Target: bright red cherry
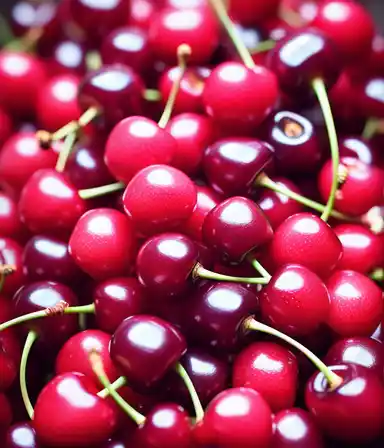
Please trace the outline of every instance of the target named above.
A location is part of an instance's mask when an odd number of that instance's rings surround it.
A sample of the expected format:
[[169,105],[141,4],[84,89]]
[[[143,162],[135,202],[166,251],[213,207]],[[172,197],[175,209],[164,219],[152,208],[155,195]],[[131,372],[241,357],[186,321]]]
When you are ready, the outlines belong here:
[[196,188],[192,181],[182,172],[172,167],[164,165],[152,165],[138,172],[130,182],[125,190],[123,198],[124,208],[128,215],[132,218],[135,228],[141,233],[146,235],[158,233],[170,230],[180,225],[190,217],[195,207],[197,199],[197,193]]
[[19,422],[11,426],[7,432],[6,439],[6,448],[42,448],[37,438],[36,432],[34,428],[32,423],[28,422]]
[[101,280],[122,275],[126,275],[130,272],[132,261],[135,255],[136,243],[133,226],[131,220],[125,215],[117,210],[100,208],[91,210],[86,213],[80,218],[72,232],[69,243],[69,250],[71,255],[84,272],[96,279]]
[[244,25],[250,25],[261,24],[267,18],[274,15],[277,11],[279,4],[279,0],[272,0],[265,2],[262,0],[255,0],[251,2],[244,0],[236,0],[230,4],[229,12],[231,17],[236,21]]
[[328,325],[338,334],[345,337],[360,336],[370,336],[379,325],[383,311],[383,297],[381,289],[369,278],[358,272],[345,270],[343,271],[336,271],[327,281],[327,286],[330,297],[330,308],[328,320]]
[[177,143],[170,133],[163,129],[155,122],[145,117],[134,116],[126,118],[118,123],[109,135],[106,145],[104,159],[107,166],[111,173],[119,180],[127,183],[142,169],[152,165],[161,164],[169,165],[177,149]]
[[17,204],[11,197],[11,196],[3,192],[0,192],[0,235],[4,237],[10,237],[16,239],[24,234],[25,230],[21,222],[19,217],[17,208]]
[[3,286],[1,291],[2,295],[8,296],[12,296],[20,287],[24,285],[27,280],[23,268],[23,262],[22,258],[23,254],[23,249],[21,245],[13,239],[0,237],[0,263],[8,264],[16,267],[12,274],[6,276]]
[[131,6],[131,13],[129,19],[129,25],[136,26],[146,31],[148,30],[157,9],[156,5],[150,0],[131,0],[132,5]]
[[269,249],[269,253],[277,267],[290,263],[296,263],[306,267],[317,274],[322,277],[327,277],[334,269],[342,256],[342,245],[333,231],[327,224],[318,217],[310,213],[299,213],[286,219],[278,228],[275,232]]
[[49,73],[55,76],[69,74],[75,74],[81,76],[85,74],[86,70],[86,57],[87,49],[84,44],[65,37],[61,39],[50,49],[45,61]]
[[35,405],[33,422],[38,438],[44,443],[51,446],[65,446],[88,447],[93,444],[102,443],[110,437],[116,428],[117,422],[116,408],[111,406],[110,402],[97,396],[98,389],[92,380],[79,373],[66,373],[56,377],[47,384],[40,394]]
[[4,110],[0,107],[0,144],[3,145],[6,140],[11,136],[13,125],[10,114],[9,114]]

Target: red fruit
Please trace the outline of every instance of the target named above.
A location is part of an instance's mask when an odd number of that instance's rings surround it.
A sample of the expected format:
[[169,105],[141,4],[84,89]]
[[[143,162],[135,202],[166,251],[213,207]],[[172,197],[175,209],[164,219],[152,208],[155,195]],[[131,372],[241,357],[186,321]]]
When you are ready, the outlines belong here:
[[12,421],[12,410],[8,398],[7,400],[7,396],[2,393],[0,393],[0,432],[4,430],[8,429]]
[[15,201],[8,195],[6,193],[0,192],[0,235],[6,237],[16,238],[20,236],[23,232],[23,226],[20,220],[17,209],[17,205]]
[[129,25],[136,26],[146,31],[147,31],[150,25],[157,8],[155,4],[150,0],[131,0],[132,5],[131,6],[131,14],[129,18]]
[[254,0],[251,2],[247,0],[236,0],[231,2],[229,11],[230,15],[235,21],[239,22],[243,25],[253,25],[262,23],[267,18],[274,15],[277,11],[279,4],[279,0],[271,0],[267,1],[261,0]]
[[10,115],[4,110],[0,108],[0,145],[4,145],[3,144],[10,136],[12,132],[13,124]]
[[23,270],[23,264],[22,260],[23,250],[22,246],[11,238],[6,238],[0,237],[0,265],[2,262],[5,264],[13,265],[15,268],[14,272],[6,277],[1,291],[2,295],[11,296],[25,283],[26,279],[25,274]]

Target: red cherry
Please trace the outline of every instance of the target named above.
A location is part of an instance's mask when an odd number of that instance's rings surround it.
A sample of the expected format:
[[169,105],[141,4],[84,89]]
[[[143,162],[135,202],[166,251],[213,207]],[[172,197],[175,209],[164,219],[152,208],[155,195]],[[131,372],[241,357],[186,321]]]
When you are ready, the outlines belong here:
[[25,232],[24,226],[22,224],[19,217],[17,208],[17,204],[10,196],[3,192],[0,192],[0,232],[1,236],[15,238],[22,237]]
[[11,425],[12,419],[12,411],[11,406],[8,399],[7,400],[7,396],[2,393],[0,393],[0,431],[6,430]]
[[2,258],[4,260],[4,264],[8,264],[14,266],[15,268],[14,272],[6,277],[2,288],[1,293],[6,296],[12,296],[26,281],[25,274],[23,268],[23,260],[22,262],[23,249],[21,245],[12,239],[0,237],[0,259]]
[[277,11],[279,4],[279,0],[272,0],[265,2],[262,0],[255,0],[251,2],[247,0],[237,0],[231,3],[229,11],[230,15],[235,21],[239,22],[243,25],[253,25],[262,23],[267,18],[274,15]]
[[72,232],[69,243],[69,250],[71,255],[82,270],[96,279],[101,280],[127,274],[131,271],[131,263],[135,255],[136,242],[132,225],[131,220],[122,213],[112,209],[94,209],[86,213],[80,218]]
[[50,74],[54,76],[73,74],[81,76],[85,74],[86,70],[86,55],[87,49],[85,45],[79,42],[64,37],[57,42],[49,52],[45,62]]
[[3,145],[5,141],[9,138],[12,132],[13,124],[11,118],[11,117],[6,111],[1,108],[0,109],[0,144]]
[[129,18],[129,25],[136,26],[146,31],[148,30],[153,18],[157,8],[155,4],[150,0],[131,0],[132,5],[131,6],[131,14]]
[[345,337],[360,336],[370,336],[379,325],[383,311],[383,299],[382,292],[378,286],[369,278],[360,273],[353,271],[343,270],[345,271],[337,271],[327,280],[327,286],[330,297],[330,308],[328,320],[328,325],[338,334]]
[[51,446],[67,446],[86,447],[103,442],[109,438],[116,428],[117,416],[115,408],[110,405],[108,401],[96,396],[98,390],[91,379],[79,373],[66,373],[56,377],[47,384],[40,394],[35,405],[33,422],[38,437],[42,442]]
[[180,225],[190,217],[195,207],[197,199],[197,195],[196,188],[192,181],[182,172],[172,167],[164,165],[152,165],[138,172],[130,182],[125,190],[123,198],[124,208],[127,213],[132,219],[136,229],[141,233],[146,235],[158,233],[170,230]]
[[14,383],[17,377],[18,373],[18,365],[15,359],[0,346],[0,391],[7,391]]
[[250,345],[237,356],[234,363],[232,381],[233,387],[245,387],[253,389],[262,395],[274,412],[292,407],[295,401],[298,383],[298,368],[296,357],[287,349],[275,343],[269,342],[257,342]]
[[29,422],[19,422],[11,426],[7,432],[6,439],[6,448],[42,448],[38,441],[35,429],[33,428],[33,424]]

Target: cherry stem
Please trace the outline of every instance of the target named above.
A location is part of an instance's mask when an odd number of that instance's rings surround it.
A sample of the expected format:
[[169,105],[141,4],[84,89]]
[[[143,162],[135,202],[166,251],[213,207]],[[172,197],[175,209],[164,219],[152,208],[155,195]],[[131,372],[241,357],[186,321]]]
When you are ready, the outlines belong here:
[[324,117],[325,123],[327,129],[330,146],[332,161],[332,167],[333,173],[331,189],[327,203],[321,217],[327,223],[333,209],[337,190],[339,186],[339,179],[338,174],[340,158],[339,153],[339,148],[337,134],[332,112],[324,82],[321,78],[315,78],[312,82],[312,86],[320,105]]
[[[121,376],[111,384],[111,388],[114,390],[118,390],[119,389],[127,384],[126,378],[123,376]],[[108,389],[105,388],[96,394],[103,399],[110,395]]]
[[247,68],[251,69],[255,68],[256,65],[249,51],[238,33],[234,24],[230,18],[228,14],[225,6],[222,0],[208,0],[211,6],[219,20],[222,26],[223,26],[234,45],[240,57],[244,64]]
[[40,27],[32,27],[21,37],[12,41],[7,44],[5,48],[12,50],[17,51],[29,52],[34,50],[39,40],[42,36],[44,32],[44,28]]
[[231,276],[216,273],[208,270],[204,268],[201,264],[197,263],[194,268],[192,272],[192,278],[195,279],[199,278],[211,280],[230,282],[238,283],[253,284],[260,284],[264,285],[269,283],[269,279],[263,277],[261,278],[251,278]]
[[[95,314],[95,307],[93,303],[88,305],[79,306],[73,307],[65,307],[66,302],[61,303],[63,304],[59,304],[55,307],[42,310],[26,314],[15,318],[1,324],[0,325],[0,332],[5,330],[9,328],[23,323],[37,319],[54,316],[60,314]],[[61,305],[60,308],[58,305]]]
[[242,327],[246,330],[259,331],[276,337],[286,342],[297,349],[307,357],[325,377],[329,383],[331,390],[337,387],[343,382],[342,378],[337,375],[333,372],[313,353],[304,346],[292,338],[277,330],[273,328],[261,323],[257,321],[252,317],[245,319]]
[[115,183],[98,187],[80,190],[79,189],[78,193],[81,198],[86,200],[106,195],[106,194],[110,194],[115,192],[120,191],[125,188],[125,184],[121,182],[116,182],[118,183]]
[[0,46],[3,47],[7,47],[7,43],[8,44],[14,40],[15,40],[15,37],[8,22],[2,14],[0,14]]
[[252,49],[250,51],[251,54],[256,54],[269,51],[269,50],[273,49],[276,45],[276,41],[269,39],[270,40],[266,40],[259,43]]
[[258,273],[269,282],[272,277],[269,273],[257,260],[252,258],[252,256],[248,256],[247,258],[248,260]]
[[3,288],[5,281],[6,277],[16,271],[16,267],[15,265],[5,264],[4,265],[0,265],[0,293]]
[[181,83],[186,71],[187,67],[187,61],[192,51],[190,46],[186,44],[183,44],[177,47],[178,69],[179,67],[178,75],[173,83],[169,96],[162,115],[158,123],[158,126],[163,129],[164,129],[169,122],[180,87]]
[[196,422],[201,421],[204,417],[204,410],[202,406],[196,390],[191,379],[188,374],[184,367],[179,362],[175,367],[176,372],[178,373],[187,388],[191,398],[194,408],[196,416]]
[[69,157],[72,151],[77,138],[77,134],[75,132],[68,134],[65,138],[64,145],[59,155],[56,165],[55,169],[59,172],[63,172],[65,169],[66,164]]
[[384,270],[383,268],[379,268],[375,270],[370,274],[370,278],[375,281],[379,282],[383,282],[384,280]]
[[146,101],[153,102],[157,102],[161,100],[162,98],[161,92],[155,89],[146,89],[144,92],[143,96]]
[[33,419],[34,410],[28,394],[26,379],[26,372],[27,364],[30,352],[34,344],[38,338],[38,333],[35,331],[29,331],[24,346],[22,353],[20,365],[19,377],[20,381],[20,388],[23,401],[26,410],[30,419]]
[[92,351],[90,354],[89,359],[93,370],[104,387],[108,390],[109,394],[126,414],[138,425],[143,424],[146,419],[142,414],[137,411],[123,399],[113,387],[108,378],[106,374],[102,363],[102,359],[100,355],[97,351]]
[[90,71],[94,71],[100,69],[102,66],[102,59],[99,52],[95,51],[91,51],[87,53],[86,58],[86,66],[89,72]]
[[373,118],[369,118],[371,119],[368,119],[365,125],[362,135],[363,138],[368,140],[372,138],[376,133],[383,133],[384,131],[384,124],[382,119]]

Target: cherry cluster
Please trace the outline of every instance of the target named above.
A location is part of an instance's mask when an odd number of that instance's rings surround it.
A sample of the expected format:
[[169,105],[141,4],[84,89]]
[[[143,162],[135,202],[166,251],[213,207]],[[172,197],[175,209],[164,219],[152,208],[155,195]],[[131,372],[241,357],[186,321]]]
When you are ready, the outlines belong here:
[[379,448],[384,446],[384,164],[384,37],[377,34],[370,14],[354,0],[64,0],[59,2],[19,0],[2,24],[0,59],[0,446],[8,448],[340,448],[352,447]]

